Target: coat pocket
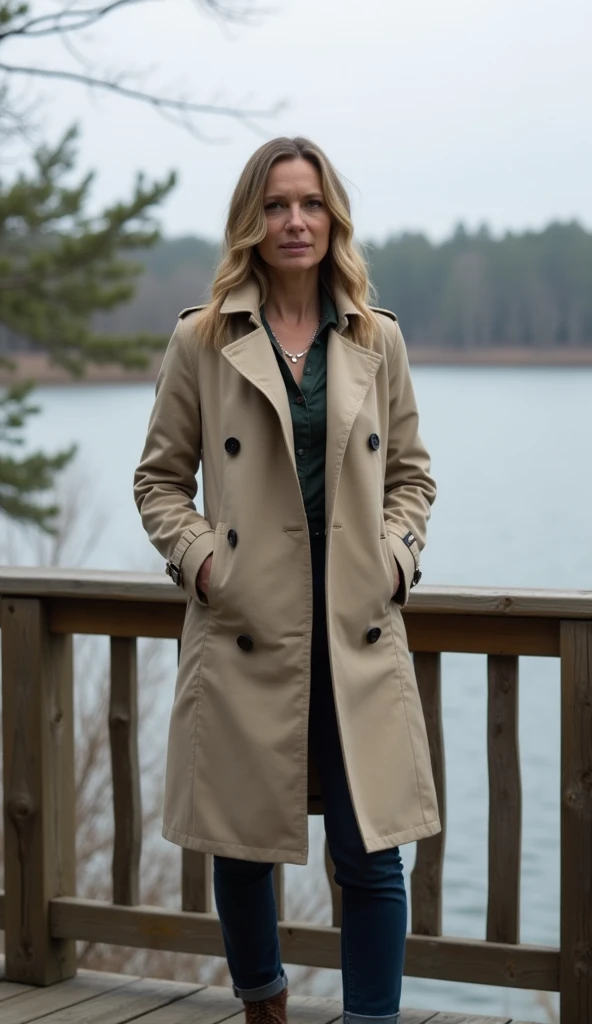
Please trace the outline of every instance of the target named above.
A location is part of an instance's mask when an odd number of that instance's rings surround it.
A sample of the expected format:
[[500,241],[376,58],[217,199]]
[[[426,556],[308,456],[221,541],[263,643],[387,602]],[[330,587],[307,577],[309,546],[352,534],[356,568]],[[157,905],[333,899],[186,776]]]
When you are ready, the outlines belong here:
[[220,563],[223,558],[226,547],[224,543],[226,530],[226,523],[218,523],[215,530],[214,542],[207,600],[209,606],[213,608],[219,606],[219,581],[221,578],[221,567]]
[[390,582],[390,600],[393,600],[396,590],[396,580],[397,564],[393,554],[384,519],[382,518],[380,540],[380,544],[384,562],[387,570],[388,578]]

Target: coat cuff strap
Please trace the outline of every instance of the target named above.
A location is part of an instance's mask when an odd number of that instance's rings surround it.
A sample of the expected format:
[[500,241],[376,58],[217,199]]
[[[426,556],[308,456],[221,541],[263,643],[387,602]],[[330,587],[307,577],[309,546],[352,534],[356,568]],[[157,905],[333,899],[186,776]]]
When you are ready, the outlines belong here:
[[203,603],[198,594],[196,584],[198,572],[206,558],[213,552],[214,544],[214,532],[205,520],[202,528],[192,528],[185,532],[177,544],[170,559],[166,565],[166,571],[177,585],[182,587],[190,594],[192,598]]

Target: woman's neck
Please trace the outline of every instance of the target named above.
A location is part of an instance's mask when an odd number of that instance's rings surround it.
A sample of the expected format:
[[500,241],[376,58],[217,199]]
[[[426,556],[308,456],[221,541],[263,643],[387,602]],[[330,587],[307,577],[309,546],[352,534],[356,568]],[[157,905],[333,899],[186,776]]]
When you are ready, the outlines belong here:
[[318,320],[320,315],[319,288],[319,275],[316,267],[314,274],[309,271],[302,273],[278,274],[271,271],[268,276],[269,284],[269,291],[265,306],[265,311],[267,318],[276,321],[280,321],[297,327],[300,323]]

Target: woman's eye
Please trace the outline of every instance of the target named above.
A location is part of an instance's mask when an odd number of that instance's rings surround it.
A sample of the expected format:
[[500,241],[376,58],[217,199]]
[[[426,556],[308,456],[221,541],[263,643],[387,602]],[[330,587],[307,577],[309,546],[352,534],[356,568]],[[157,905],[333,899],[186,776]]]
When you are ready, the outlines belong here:
[[313,200],[309,200],[308,205],[313,207],[316,208],[321,208],[323,204],[321,200],[315,199],[311,199]]
[[272,201],[264,205],[264,207],[265,211],[272,210],[276,208],[279,208],[281,204],[277,201]]

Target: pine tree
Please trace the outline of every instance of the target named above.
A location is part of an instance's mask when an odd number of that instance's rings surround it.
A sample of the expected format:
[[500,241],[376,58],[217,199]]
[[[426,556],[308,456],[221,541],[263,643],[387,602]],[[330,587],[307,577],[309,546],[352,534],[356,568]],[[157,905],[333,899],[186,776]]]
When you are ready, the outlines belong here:
[[[55,363],[66,368],[73,376],[81,376],[87,364],[116,363],[128,368],[145,367],[151,354],[163,347],[165,338],[141,334],[124,337],[104,334],[93,329],[93,314],[111,309],[131,298],[140,267],[129,255],[154,244],[158,237],[153,213],[175,184],[174,173],[162,182],[148,183],[139,175],[131,199],[113,204],[96,217],[87,213],[93,175],[87,175],[79,182],[70,181],[75,168],[77,130],[71,128],[55,147],[41,147],[35,152],[32,171],[5,185],[0,181],[0,335],[26,340],[46,352]],[[40,410],[29,401],[34,383],[10,387],[0,400],[0,512],[53,533],[58,508],[43,503],[42,498],[54,487],[56,474],[73,459],[75,447],[50,456],[40,452],[22,456],[28,418]],[[4,366],[11,361],[2,355]]]

